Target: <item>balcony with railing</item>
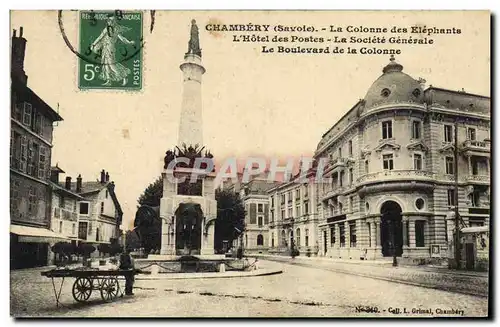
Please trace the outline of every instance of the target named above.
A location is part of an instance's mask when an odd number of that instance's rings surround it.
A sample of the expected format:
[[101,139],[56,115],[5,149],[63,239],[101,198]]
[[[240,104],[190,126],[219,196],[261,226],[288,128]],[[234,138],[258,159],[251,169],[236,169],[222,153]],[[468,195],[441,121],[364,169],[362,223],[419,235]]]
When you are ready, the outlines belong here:
[[362,184],[376,182],[384,181],[403,180],[431,181],[435,178],[435,174],[433,172],[424,170],[386,170],[378,172],[370,173],[363,175],[357,179],[357,183]]
[[488,138],[483,141],[473,140],[468,140],[464,141],[462,145],[462,149],[463,153],[467,156],[474,155],[486,156],[489,157],[490,153],[491,146],[491,142]]

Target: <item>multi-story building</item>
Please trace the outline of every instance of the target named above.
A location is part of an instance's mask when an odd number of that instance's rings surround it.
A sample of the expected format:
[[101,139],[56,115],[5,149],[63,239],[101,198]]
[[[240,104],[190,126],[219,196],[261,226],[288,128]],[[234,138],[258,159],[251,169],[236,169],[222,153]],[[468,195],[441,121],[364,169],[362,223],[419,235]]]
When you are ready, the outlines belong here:
[[268,249],[270,245],[269,240],[269,199],[267,190],[276,184],[268,181],[267,171],[257,176],[252,176],[248,182],[243,182],[241,173],[238,174],[236,181],[228,180],[224,181],[222,185],[222,189],[239,193],[240,197],[243,202],[245,209],[245,229],[239,240],[234,240],[234,247],[238,247],[238,242],[242,243],[246,253],[267,253]]
[[120,227],[122,220],[123,213],[115,192],[115,183],[109,180],[109,173],[102,170],[100,174],[100,180],[96,181],[82,182],[81,176],[78,176],[76,183],[71,183],[71,177],[66,177],[66,184],[70,183],[73,190],[84,198],[78,202],[78,211],[79,215],[78,222],[78,239],[87,243],[112,243],[117,241],[121,235]]
[[71,184],[70,179],[65,182],[64,186],[59,184],[59,174],[64,172],[63,170],[57,166],[51,168],[51,175],[49,183],[52,190],[52,200],[51,204],[52,212],[51,224],[53,231],[60,234],[67,239],[76,241],[78,237],[78,210],[80,201],[84,200],[84,198],[71,189]]
[[[269,253],[289,255],[293,244],[294,248],[298,250],[301,255],[315,256],[318,252],[317,231],[318,218],[317,211],[317,192],[315,184],[311,182],[299,182],[299,176],[288,182],[278,184],[267,191],[270,203],[269,210],[270,223],[269,224]],[[309,171],[306,177],[310,177],[313,171]]]
[[11,130],[10,153],[10,205],[11,227],[10,239],[11,245],[11,269],[46,265],[49,255],[49,243],[59,239],[60,235],[50,230],[51,210],[51,191],[49,182],[53,129],[53,123],[62,120],[61,116],[34,92],[27,84],[27,76],[24,70],[24,60],[27,40],[23,36],[23,30],[21,26],[18,37],[15,30],[12,38],[11,75]]
[[[424,90],[422,80],[417,80],[403,72],[403,66],[397,63],[392,56],[389,64],[383,68],[383,73],[371,86],[363,99],[357,102],[334,126],[323,135],[315,154],[316,159],[329,158],[329,162],[324,171],[324,176],[329,178],[329,182],[316,184],[319,197],[318,208],[320,219],[318,240],[320,255],[337,258],[361,258],[371,259],[392,256],[394,252],[399,256],[414,258],[429,258],[432,245],[433,256],[446,257],[452,237],[454,222],[450,212],[458,205],[462,226],[489,225],[490,159],[490,98],[461,91],[454,91],[430,86]],[[455,193],[455,171],[458,167],[458,194]],[[454,146],[457,133],[458,147]]]

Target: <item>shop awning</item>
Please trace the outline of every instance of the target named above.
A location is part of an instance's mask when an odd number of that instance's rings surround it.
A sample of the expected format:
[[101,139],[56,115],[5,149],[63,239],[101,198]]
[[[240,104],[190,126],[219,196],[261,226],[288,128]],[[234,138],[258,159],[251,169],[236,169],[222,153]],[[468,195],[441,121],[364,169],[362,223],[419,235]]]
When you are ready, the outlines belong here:
[[65,236],[44,228],[40,228],[24,226],[16,225],[11,225],[10,232],[19,236],[19,242],[26,243],[45,243],[58,242],[68,240]]

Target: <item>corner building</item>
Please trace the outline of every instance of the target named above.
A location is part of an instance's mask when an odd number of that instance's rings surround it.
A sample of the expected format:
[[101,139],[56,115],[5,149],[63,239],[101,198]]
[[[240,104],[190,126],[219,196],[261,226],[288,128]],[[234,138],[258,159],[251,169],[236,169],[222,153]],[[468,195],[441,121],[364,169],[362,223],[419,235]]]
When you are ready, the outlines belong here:
[[[329,158],[322,175],[330,179],[325,183],[317,183],[319,220],[318,227],[319,255],[334,258],[357,259],[376,259],[396,255],[405,258],[431,258],[431,245],[434,250],[433,257],[447,258],[449,245],[453,242],[454,218],[450,215],[458,201],[461,228],[469,226],[489,226],[490,162],[490,98],[461,91],[454,91],[430,86],[424,90],[422,83],[403,72],[403,67],[391,56],[390,63],[383,68],[383,73],[371,86],[363,99],[357,102],[333,127],[324,134],[317,147],[315,159]],[[458,198],[455,193],[455,154],[458,159]],[[458,146],[455,150],[455,132],[458,138]]]

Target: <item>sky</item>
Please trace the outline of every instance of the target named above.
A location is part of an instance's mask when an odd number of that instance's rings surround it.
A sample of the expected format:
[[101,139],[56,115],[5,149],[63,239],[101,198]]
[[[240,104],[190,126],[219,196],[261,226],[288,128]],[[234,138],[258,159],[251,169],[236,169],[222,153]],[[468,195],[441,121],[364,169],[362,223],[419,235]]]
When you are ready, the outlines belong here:
[[[422,77],[430,85],[490,96],[490,18],[488,12],[348,12],[302,12],[156,11],[154,30],[149,33],[150,21],[149,11],[144,13],[144,64],[143,87],[142,91],[79,90],[77,84],[77,58],[64,43],[59,27],[56,11],[11,11],[11,30],[23,26],[27,44],[25,64],[29,87],[55,109],[59,103],[59,112],[63,119],[54,130],[52,165],[58,164],[74,180],[80,173],[84,180],[97,180],[102,169],[107,170],[115,183],[118,198],[124,211],[124,222],[134,220],[138,196],[162,173],[164,152],[176,145],[182,97],[182,73],[179,68],[188,44],[191,18],[198,21],[205,73],[203,77],[202,94],[204,143],[216,158],[256,156],[286,158],[312,155],[323,134],[365,94],[369,87],[382,73],[382,69],[389,61],[388,55],[352,55],[266,54],[261,52],[262,43],[232,43],[232,33],[210,33],[205,29],[206,23],[292,25],[390,27],[395,26],[406,27],[417,24],[445,28],[461,28],[462,34],[434,36],[434,45],[382,45],[402,48],[402,54],[396,56],[396,61],[405,66],[403,71],[415,78]],[[78,39],[77,12],[63,11],[64,28],[70,42],[76,47]],[[293,44],[288,46],[311,46],[311,43]]]

